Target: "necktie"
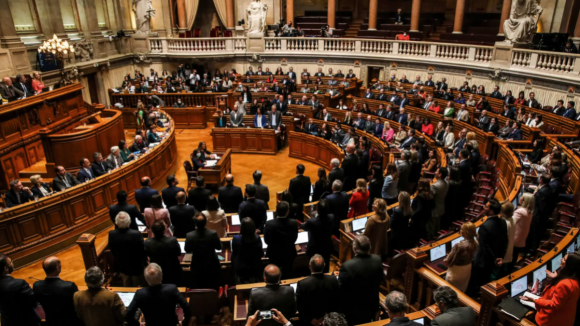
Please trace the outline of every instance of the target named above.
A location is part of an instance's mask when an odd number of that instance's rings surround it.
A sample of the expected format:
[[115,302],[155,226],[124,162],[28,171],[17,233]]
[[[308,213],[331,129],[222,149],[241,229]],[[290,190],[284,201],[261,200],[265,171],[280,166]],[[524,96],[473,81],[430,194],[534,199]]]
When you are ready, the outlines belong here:
[[88,173],[90,178],[92,179],[93,178],[91,173],[89,169],[85,169],[87,173]]
[[13,95],[12,89],[9,87],[7,87],[10,97],[14,96]]
[[70,188],[71,186],[69,182],[67,181],[66,176],[66,174],[64,177],[60,177],[62,178],[65,185],[65,188]]

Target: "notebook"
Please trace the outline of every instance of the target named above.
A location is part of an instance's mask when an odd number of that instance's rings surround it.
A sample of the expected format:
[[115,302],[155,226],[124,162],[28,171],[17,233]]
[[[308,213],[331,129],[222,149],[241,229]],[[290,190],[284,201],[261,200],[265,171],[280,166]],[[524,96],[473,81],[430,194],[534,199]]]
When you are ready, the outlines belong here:
[[514,318],[519,321],[531,310],[529,308],[521,304],[520,301],[512,297],[508,297],[504,299],[498,306],[501,312]]

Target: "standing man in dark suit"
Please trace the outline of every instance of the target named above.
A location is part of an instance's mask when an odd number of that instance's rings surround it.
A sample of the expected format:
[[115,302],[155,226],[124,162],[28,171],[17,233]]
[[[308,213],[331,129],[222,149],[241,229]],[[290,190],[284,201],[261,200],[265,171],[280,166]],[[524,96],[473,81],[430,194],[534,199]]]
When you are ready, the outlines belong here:
[[177,187],[178,181],[174,174],[172,174],[167,176],[166,181],[168,187],[162,190],[162,197],[166,207],[168,209],[176,205],[177,205],[177,201],[176,197],[178,192],[186,192],[182,187]]
[[540,241],[549,224],[549,219],[553,212],[555,205],[553,190],[550,186],[550,177],[547,173],[543,173],[540,177],[539,186],[534,193],[534,210],[529,234],[527,239],[526,244],[530,252],[535,252],[536,248],[538,248]]
[[109,206],[109,212],[110,218],[115,225],[116,223],[116,218],[119,212],[125,212],[129,214],[131,221],[130,228],[134,230],[138,230],[138,226],[136,220],[140,220],[143,225],[147,225],[146,224],[144,217],[140,211],[138,210],[136,206],[127,204],[127,199],[128,195],[126,191],[122,190],[116,194],[117,202],[119,203]]
[[268,124],[270,128],[275,130],[279,130],[280,126],[282,123],[282,114],[278,111],[277,106],[275,104],[271,106],[271,111],[268,112],[267,116],[268,120]]
[[340,166],[340,160],[337,158],[332,158],[330,163],[331,163],[332,169],[329,173],[328,176],[329,183],[332,185],[335,180],[340,180],[342,183],[344,179],[344,171]]
[[226,181],[226,186],[220,187],[218,191],[218,198],[221,207],[225,213],[234,213],[238,212],[240,204],[243,202],[243,196],[242,191],[240,187],[234,186],[234,175],[228,174],[225,179]]
[[344,170],[344,183],[343,190],[347,191],[351,190],[355,188],[357,175],[358,171],[357,172],[358,162],[358,158],[354,152],[355,150],[355,144],[348,144],[346,147],[346,155],[342,162],[341,168]]
[[12,260],[4,254],[0,254],[0,322],[2,326],[40,326],[40,319],[36,311],[37,301],[33,292],[29,285],[26,281],[19,279],[15,279],[10,275],[14,270],[14,266]]
[[[258,288],[253,288],[250,293],[250,297],[248,305],[248,315],[251,316],[257,311],[268,311],[275,309],[285,316],[293,316],[296,311],[296,303],[294,297],[294,290],[289,286],[280,286],[281,274],[280,268],[273,264],[269,264],[264,270],[264,280],[266,286]],[[260,322],[261,326],[282,326],[273,318],[271,319],[264,319]]]
[[296,289],[296,302],[301,321],[303,326],[316,325],[321,324],[325,314],[339,310],[339,286],[337,278],[333,275],[324,275],[325,261],[321,255],[316,254],[311,258],[309,263],[311,275],[298,282]]
[[34,196],[31,190],[27,187],[23,187],[23,186],[19,179],[15,179],[10,182],[10,190],[5,194],[5,198],[6,204],[8,208],[17,206],[26,203],[30,201],[34,201]]
[[471,307],[458,307],[458,297],[456,292],[449,286],[440,286],[433,291],[434,300],[442,313],[431,321],[431,326],[475,326],[477,323],[477,315]]
[[239,214],[241,220],[246,217],[250,217],[254,221],[256,228],[262,233],[263,233],[266,220],[267,220],[266,207],[265,203],[261,200],[255,198],[256,190],[255,185],[246,185],[245,193],[247,197],[247,200],[241,203],[239,207]]
[[292,195],[293,201],[295,203],[298,205],[298,211],[302,212],[304,204],[310,202],[311,185],[311,181],[308,176],[304,176],[305,168],[303,164],[298,164],[296,167],[296,172],[297,176],[291,180],[288,188],[291,195]]
[[349,208],[349,196],[346,192],[342,191],[343,187],[343,183],[338,179],[332,182],[332,189],[333,193],[327,196],[326,199],[327,206],[329,207],[329,212],[334,216],[332,230],[333,235],[338,236],[340,235],[339,231],[340,221],[346,219],[348,214]]
[[183,311],[183,318],[182,325],[186,326],[190,324],[192,311],[188,302],[179,291],[175,285],[171,284],[162,284],[163,277],[162,268],[157,264],[153,263],[148,265],[145,271],[145,278],[150,287],[137,290],[126,312],[125,316],[128,326],[138,326],[142,324],[136,318],[136,314],[139,309],[147,320],[147,325],[151,326],[174,325],[179,325],[178,317],[176,313],[176,306],[180,306]]
[[49,257],[43,261],[43,269],[46,274],[45,280],[36,281],[33,285],[33,289],[35,297],[44,310],[46,323],[47,326],[80,326],[84,324],[77,318],[73,300],[74,293],[78,291],[77,285],[72,282],[62,280],[59,276],[62,269],[60,260],[56,257]]
[[130,228],[132,221],[128,213],[122,211],[117,214],[115,221],[116,229],[109,232],[108,245],[114,258],[114,271],[120,273],[124,287],[136,287],[144,285],[142,281],[143,277],[143,268],[146,266],[147,258],[144,247],[143,235],[138,231]]
[[[264,201],[265,206],[267,211],[268,209],[269,211],[269,205],[268,203],[270,199],[270,195],[268,186],[261,184],[262,174],[261,170],[256,170],[252,175],[254,182],[253,184],[256,189],[256,191],[255,198]],[[247,197],[247,193],[244,198],[246,199]]]
[[194,207],[198,211],[202,211],[206,209],[208,198],[212,195],[211,190],[205,189],[204,180],[204,176],[198,176],[196,179],[196,187],[189,190],[187,201],[189,205]]
[[269,259],[270,263],[280,267],[284,278],[291,278],[294,260],[297,254],[295,244],[298,234],[298,224],[296,220],[287,218],[290,208],[288,202],[283,201],[277,204],[276,214],[276,218],[267,222],[264,231],[264,241],[268,246],[266,254]]
[[95,178],[95,174],[91,167],[91,163],[90,162],[87,158],[84,158],[80,160],[80,164],[81,168],[79,170],[77,174],[77,180],[82,183]]
[[158,190],[150,188],[151,184],[151,181],[149,177],[146,176],[141,178],[141,181],[140,181],[142,188],[135,191],[135,199],[139,206],[141,213],[143,213],[145,208],[151,207],[150,201],[153,195],[159,195]]
[[180,263],[179,257],[182,253],[180,245],[175,237],[169,237],[165,236],[166,227],[164,222],[160,220],[156,220],[151,227],[151,231],[155,234],[153,238],[148,238],[145,242],[145,251],[150,261],[150,262],[159,264],[164,272],[164,283],[169,284],[174,284],[178,286],[182,286],[182,278],[183,270]]
[[93,155],[94,161],[91,166],[93,171],[95,175],[95,177],[98,177],[105,174],[111,169],[108,164],[104,161],[101,153],[97,152],[96,151]]
[[400,292],[396,291],[391,291],[385,298],[384,304],[390,319],[389,326],[419,326],[423,323],[418,323],[410,320],[406,315],[407,309],[407,300],[404,294]]
[[381,258],[379,256],[370,254],[371,248],[371,244],[369,238],[363,235],[357,235],[353,242],[353,249],[355,256],[350,260],[342,264],[338,280],[340,285],[344,312],[349,325],[357,325],[372,322],[374,319],[379,306],[377,299],[381,282],[384,277]]
[[403,160],[397,164],[397,170],[399,178],[397,184],[397,188],[399,192],[403,191],[410,192],[410,187],[409,178],[411,170],[411,164],[409,161],[411,156],[411,152],[407,150],[404,150],[401,156]]
[[493,198],[486,203],[486,211],[488,218],[480,227],[478,233],[479,237],[479,245],[477,250],[472,268],[472,274],[469,282],[468,293],[477,294],[483,285],[491,281],[491,275],[493,271],[497,266],[501,266],[508,246],[508,233],[506,221],[500,218],[501,206],[497,199]]
[[191,271],[193,275],[193,283],[191,288],[196,289],[213,289],[217,290],[220,286],[220,263],[215,250],[222,250],[220,239],[216,231],[206,229],[207,218],[201,213],[197,213],[194,220],[197,229],[186,235],[185,251],[192,254],[191,267]]
[[72,174],[67,172],[63,166],[57,166],[55,169],[56,175],[53,181],[53,187],[52,187],[54,191],[59,191],[67,189],[75,186],[81,184]]
[[174,227],[173,234],[176,238],[185,238],[187,234],[195,229],[193,218],[196,214],[196,210],[194,206],[185,204],[187,198],[185,192],[177,192],[177,204],[169,209],[171,223]]

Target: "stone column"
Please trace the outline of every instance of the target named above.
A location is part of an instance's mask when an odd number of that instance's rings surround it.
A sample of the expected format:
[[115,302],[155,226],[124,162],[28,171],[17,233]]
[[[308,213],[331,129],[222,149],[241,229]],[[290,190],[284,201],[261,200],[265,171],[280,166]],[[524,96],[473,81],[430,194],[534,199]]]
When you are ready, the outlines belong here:
[[377,18],[378,4],[378,0],[370,0],[369,7],[369,26],[368,30],[376,30],[377,28]]
[[134,33],[132,22],[131,11],[132,13],[132,6],[129,0],[118,0],[120,5],[120,7],[119,5],[121,11],[120,16],[122,17],[121,21],[119,25],[123,31],[127,34],[131,34]]
[[336,0],[328,0],[328,22],[327,22],[331,30],[335,28],[335,20],[336,4]]
[[462,27],[464,15],[465,5],[465,0],[457,0],[456,4],[456,8],[454,26],[453,33],[456,34],[462,34]]
[[503,37],[504,33],[504,24],[505,20],[509,19],[509,16],[511,8],[511,0],[504,0],[502,8],[502,12],[500,22],[499,32],[498,35]]
[[286,22],[292,21],[293,22],[293,26],[296,27],[296,23],[294,21],[294,0],[287,0],[286,5]]
[[67,33],[65,33],[61,10],[59,4],[59,0],[45,0],[37,3],[37,9],[40,14],[39,16],[40,22],[43,27],[43,33],[46,38],[52,38],[55,33],[60,39],[68,39]]
[[185,0],[177,0],[178,21],[179,31],[183,33],[186,29],[186,21],[185,4]]
[[[0,12],[0,49],[7,49],[11,58],[12,66],[6,66],[4,65],[0,66],[0,72],[1,76],[12,76],[19,72],[29,72],[32,70],[28,57],[26,47],[17,34],[9,6],[8,0],[0,0],[0,8],[4,8]],[[0,52],[7,52],[5,50]]]
[[236,24],[235,18],[234,5],[233,0],[226,0],[226,4],[227,24],[227,29],[234,29]]
[[412,14],[411,19],[410,32],[418,32],[419,30],[419,22],[420,12],[421,0],[413,0],[412,5]]

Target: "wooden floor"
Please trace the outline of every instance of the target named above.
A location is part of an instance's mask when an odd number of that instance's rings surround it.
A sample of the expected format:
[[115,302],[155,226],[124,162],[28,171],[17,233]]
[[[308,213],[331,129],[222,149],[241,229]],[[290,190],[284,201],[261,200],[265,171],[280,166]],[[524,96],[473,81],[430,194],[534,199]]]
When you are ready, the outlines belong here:
[[[271,209],[275,209],[276,201],[276,192],[287,189],[289,182],[295,175],[295,165],[302,163],[306,168],[305,175],[309,176],[313,182],[317,180],[317,171],[320,166],[315,164],[288,157],[289,149],[285,147],[276,155],[242,154],[232,154],[232,173],[234,177],[234,184],[244,189],[244,184],[253,183],[252,174],[255,170],[261,170],[263,175],[262,182],[270,188],[270,200],[269,205]],[[181,187],[187,188],[187,180],[182,164],[184,160],[189,160],[190,155],[200,141],[205,141],[211,152],[213,147],[211,136],[211,127],[199,130],[188,129],[176,130],[178,153],[178,161],[176,173]],[[55,255],[61,259],[63,268],[61,278],[74,282],[78,285],[85,285],[84,278],[85,270],[80,251],[76,245]],[[42,269],[42,262],[37,262],[13,272],[13,277],[27,280],[29,283],[33,283],[38,279],[44,279],[45,275]],[[96,242],[97,247],[108,238],[108,229],[98,235]],[[127,131],[127,139],[132,139],[134,131]],[[161,184],[156,186],[160,191],[165,185]]]

